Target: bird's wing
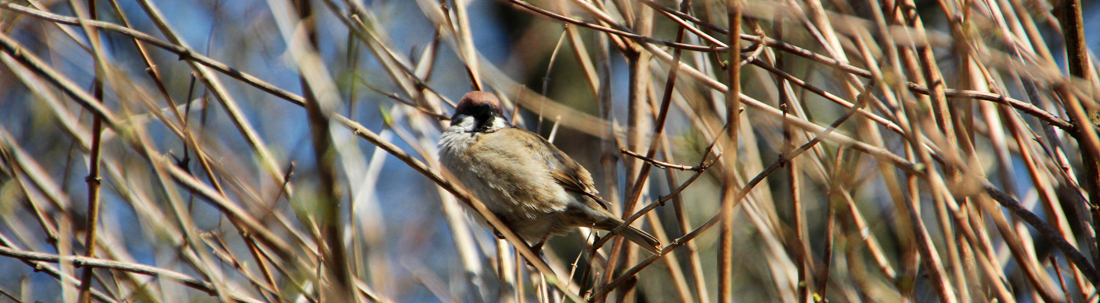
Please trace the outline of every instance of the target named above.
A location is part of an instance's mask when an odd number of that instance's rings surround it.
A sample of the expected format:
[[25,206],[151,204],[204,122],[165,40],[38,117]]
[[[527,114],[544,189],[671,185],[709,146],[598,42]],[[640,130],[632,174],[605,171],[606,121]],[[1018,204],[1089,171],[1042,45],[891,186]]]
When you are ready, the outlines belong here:
[[609,208],[609,204],[600,196],[598,191],[595,187],[590,173],[583,167],[555,146],[536,134],[528,132],[533,136],[537,137],[539,142],[547,147],[545,150],[550,153],[546,155],[541,155],[547,163],[552,177],[565,189],[569,191],[576,192],[589,197],[605,210]]
[[580,193],[591,198],[601,207],[606,210],[609,207],[607,202],[601,197],[598,194],[594,189],[591,189],[591,184],[587,189],[576,177],[566,173],[561,170],[556,170],[551,172],[553,178],[567,190]]

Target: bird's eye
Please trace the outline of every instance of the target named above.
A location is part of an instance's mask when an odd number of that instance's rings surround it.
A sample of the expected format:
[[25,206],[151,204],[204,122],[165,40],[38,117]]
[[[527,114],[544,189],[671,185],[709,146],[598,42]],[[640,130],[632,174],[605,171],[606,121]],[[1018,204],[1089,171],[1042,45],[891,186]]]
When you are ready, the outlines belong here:
[[490,116],[493,114],[494,110],[493,106],[490,104],[479,104],[477,108],[477,116],[481,117]]

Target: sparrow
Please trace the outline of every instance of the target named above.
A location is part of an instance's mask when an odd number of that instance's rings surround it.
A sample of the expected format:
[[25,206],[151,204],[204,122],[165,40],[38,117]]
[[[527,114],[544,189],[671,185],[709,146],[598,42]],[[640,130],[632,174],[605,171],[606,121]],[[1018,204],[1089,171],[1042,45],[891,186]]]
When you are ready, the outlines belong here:
[[[456,106],[450,125],[442,134],[438,145],[440,162],[499,219],[526,241],[536,243],[532,248],[538,250],[549,236],[566,234],[573,227],[587,227],[605,230],[615,229],[625,222],[607,210],[608,204],[599,194],[588,171],[552,144],[537,134],[512,126],[504,116],[497,96],[487,92],[473,91],[465,95]],[[618,233],[650,252],[659,253],[662,245],[654,236],[628,225]]]

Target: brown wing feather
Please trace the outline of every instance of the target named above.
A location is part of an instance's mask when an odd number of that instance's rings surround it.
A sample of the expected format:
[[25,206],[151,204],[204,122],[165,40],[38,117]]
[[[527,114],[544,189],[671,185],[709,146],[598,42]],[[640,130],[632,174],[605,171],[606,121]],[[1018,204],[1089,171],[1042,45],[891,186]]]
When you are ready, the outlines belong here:
[[[608,203],[600,197],[589,172],[559,149],[537,134],[517,128],[506,128],[498,131],[502,137],[509,132],[518,132],[516,137],[511,140],[491,141],[499,139],[489,135],[485,139],[496,144],[520,144],[527,145],[527,150],[536,152],[535,154],[513,155],[496,154],[491,156],[507,156],[520,158],[532,161],[545,161],[547,174],[567,191],[574,192],[590,198],[585,200],[584,204],[589,208],[603,214],[603,220],[596,222],[587,222],[583,225],[594,224],[597,229],[612,230],[624,222],[607,211]],[[645,232],[632,227],[628,227],[620,232],[621,235],[658,255],[661,249],[661,243],[654,237]],[[545,178],[545,174],[540,176],[525,176],[534,178]],[[532,148],[540,144],[547,148]],[[523,182],[519,180],[511,180],[515,182]],[[520,178],[524,178],[524,176],[514,176]]]
[[599,196],[597,192],[593,192],[585,190],[583,184],[575,177],[568,175],[561,171],[553,171],[551,174],[553,178],[567,190],[579,193],[588,197],[595,201],[599,206],[606,210],[609,209],[608,204],[603,198]]
[[548,148],[542,149],[551,153],[548,155],[541,155],[545,160],[550,170],[551,177],[555,179],[563,188],[569,191],[576,192],[589,197],[601,207],[606,210],[610,207],[607,202],[601,197],[595,187],[590,173],[583,167],[555,146],[537,134],[521,129],[514,129],[519,131],[526,132],[531,136],[535,138],[542,144]]

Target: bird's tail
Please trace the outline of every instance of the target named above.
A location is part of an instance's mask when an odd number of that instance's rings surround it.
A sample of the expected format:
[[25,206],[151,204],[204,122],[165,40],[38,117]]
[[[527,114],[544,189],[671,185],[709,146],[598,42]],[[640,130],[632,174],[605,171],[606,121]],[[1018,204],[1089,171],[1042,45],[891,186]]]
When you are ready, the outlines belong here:
[[[622,229],[618,234],[635,243],[641,247],[655,254],[660,254],[662,247],[660,241],[653,236],[643,231],[627,225],[626,228]],[[625,222],[617,218],[611,217],[596,226],[598,228],[608,230],[613,230],[623,224]]]

